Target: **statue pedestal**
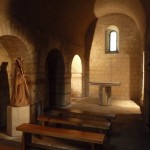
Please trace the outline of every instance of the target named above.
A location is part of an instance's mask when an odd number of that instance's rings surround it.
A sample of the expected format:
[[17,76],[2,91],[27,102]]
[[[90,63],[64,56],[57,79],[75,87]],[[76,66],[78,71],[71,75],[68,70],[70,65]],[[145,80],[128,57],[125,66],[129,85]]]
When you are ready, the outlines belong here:
[[17,131],[16,128],[19,125],[23,123],[29,123],[30,121],[30,107],[29,105],[27,106],[17,107],[7,106],[7,134],[11,136],[21,136],[22,134],[22,132],[21,131]]

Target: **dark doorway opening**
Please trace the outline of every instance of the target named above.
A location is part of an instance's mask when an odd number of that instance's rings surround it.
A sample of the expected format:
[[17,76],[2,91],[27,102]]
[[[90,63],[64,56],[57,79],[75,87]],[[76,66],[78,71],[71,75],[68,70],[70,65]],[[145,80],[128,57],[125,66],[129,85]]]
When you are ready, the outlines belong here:
[[59,50],[55,49],[54,49],[50,51],[47,57],[47,63],[46,67],[47,73],[47,79],[48,83],[47,84],[48,90],[47,92],[48,96],[48,100],[49,106],[47,107],[59,107],[63,105],[64,101],[64,90],[65,92],[64,85],[64,72],[65,68],[64,61],[63,57]]

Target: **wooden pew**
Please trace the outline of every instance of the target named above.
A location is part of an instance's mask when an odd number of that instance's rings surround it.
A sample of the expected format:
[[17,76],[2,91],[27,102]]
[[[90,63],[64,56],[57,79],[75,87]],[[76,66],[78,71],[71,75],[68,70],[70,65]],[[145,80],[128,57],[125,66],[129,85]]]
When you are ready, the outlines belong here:
[[0,150],[21,150],[18,148],[14,148],[9,146],[1,145],[0,146]]
[[65,139],[78,141],[90,143],[92,147],[92,150],[99,150],[103,149],[103,147],[105,140],[105,136],[104,134],[88,132],[84,131],[80,131],[76,130],[66,129],[51,127],[44,126],[32,124],[27,123],[23,123],[25,124],[22,124],[17,127],[16,126],[16,130],[21,131],[23,132],[22,145],[22,150],[27,150],[29,149],[28,146],[29,145],[32,143],[32,135],[34,134],[46,136],[55,137]]
[[81,118],[85,119],[98,120],[102,120],[113,121],[111,120],[116,118],[116,114],[110,113],[102,113],[98,112],[84,111],[83,110],[68,108],[70,109],[66,108],[68,109],[64,108],[52,108],[50,109],[46,112],[44,113],[51,114],[57,114],[61,116],[67,116]]
[[43,145],[34,143],[29,143],[28,146],[28,150],[31,150],[29,149],[34,150],[66,150],[68,149],[61,148],[50,146]]
[[99,133],[107,133],[105,134],[109,135],[109,131],[111,127],[111,123],[107,121],[102,121],[90,120],[79,118],[62,117],[58,116],[42,115],[41,115],[37,117],[37,120],[41,122],[42,122],[43,125],[47,125],[49,123],[60,124],[64,125],[68,125],[73,126],[71,125],[78,127],[83,127],[92,129],[96,129],[97,130],[101,132]]

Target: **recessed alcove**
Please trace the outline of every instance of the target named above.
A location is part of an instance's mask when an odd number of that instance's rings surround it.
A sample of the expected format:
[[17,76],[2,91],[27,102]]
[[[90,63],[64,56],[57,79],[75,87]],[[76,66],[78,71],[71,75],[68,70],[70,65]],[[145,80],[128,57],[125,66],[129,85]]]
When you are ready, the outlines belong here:
[[[12,86],[13,86],[12,82],[14,79],[14,69],[15,59],[18,57],[23,58],[23,59],[28,56],[28,53],[26,45],[24,44],[22,40],[15,36],[7,35],[5,35],[0,37],[0,128],[6,129],[7,123],[7,107],[10,103],[10,100],[13,93],[12,92]],[[23,63],[24,67],[28,68],[26,64],[26,62]]]
[[[129,17],[125,15],[121,14],[111,14],[100,17],[99,19],[98,19],[92,43],[92,45],[90,53],[90,62],[89,80],[92,82],[120,82],[121,84],[120,86],[112,88],[112,98],[114,99],[118,99],[122,100],[127,99],[131,99],[138,103],[140,101],[142,94],[143,71],[142,69],[143,65],[143,61],[142,60],[143,54],[141,44],[141,35],[137,26],[133,20]],[[118,27],[116,31],[120,34],[119,35],[118,41],[119,49],[118,53],[105,53],[106,49],[105,45],[107,45],[106,31],[109,29],[113,29],[109,27]],[[94,86],[90,86],[89,92],[90,96],[98,96],[98,87]],[[114,31],[116,28],[113,28]]]

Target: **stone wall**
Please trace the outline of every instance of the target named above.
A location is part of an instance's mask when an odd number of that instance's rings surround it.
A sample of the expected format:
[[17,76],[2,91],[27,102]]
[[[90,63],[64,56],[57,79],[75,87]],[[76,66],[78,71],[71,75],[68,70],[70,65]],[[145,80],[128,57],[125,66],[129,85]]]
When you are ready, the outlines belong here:
[[[45,92],[46,88],[46,83],[45,68],[47,55],[53,48],[57,48],[63,56],[65,65],[64,78],[64,94],[65,104],[69,104],[70,100],[71,76],[71,63],[73,58],[77,53],[80,57],[83,65],[82,84],[82,95],[88,94],[87,85],[89,72],[88,67],[89,65],[86,47],[92,46],[85,44],[85,40],[89,30],[88,30],[96,18],[94,14],[94,6],[95,1],[91,0],[78,0],[74,1],[66,0],[61,1],[59,0],[45,0],[43,3],[43,0],[34,0],[30,1],[22,0],[0,0],[0,18],[1,22],[0,27],[0,43],[4,46],[0,46],[0,63],[6,61],[12,65],[7,71],[12,74],[13,70],[13,58],[18,57],[24,57],[24,70],[28,80],[31,97],[31,121],[36,120],[36,109],[39,103],[43,102],[45,106],[49,106],[47,96]],[[114,14],[115,15],[110,15],[99,18],[96,29],[91,51],[90,72],[90,81],[120,81],[122,86],[113,88],[113,94],[114,98],[123,99],[130,98],[135,99],[139,99],[141,95],[141,89],[142,75],[141,68],[142,56],[139,32],[135,23],[127,16]],[[111,24],[118,26],[120,33],[120,45],[119,54],[110,55],[104,53],[105,42],[104,44],[105,29]],[[121,3],[123,9],[125,5],[130,9],[120,10],[120,12],[131,16],[134,20],[138,20],[136,16],[143,18],[143,20],[136,21],[142,23],[144,19],[136,6],[133,10],[134,3],[128,0],[128,2]],[[114,11],[119,13],[118,4],[115,9],[109,9],[101,9],[95,8],[95,9],[99,11],[102,16],[102,13],[106,14],[108,10],[111,14]],[[3,124],[6,120],[5,110],[3,109],[0,123]],[[94,87],[90,87],[90,94],[95,96],[97,93],[97,89],[91,89]],[[1,103],[9,95],[7,94],[0,97]],[[3,41],[2,37],[7,35],[7,37]],[[106,3],[98,5],[103,7]],[[127,3],[132,4],[133,5],[126,5]],[[135,9],[137,13],[133,14]],[[0,89],[3,93],[3,87]],[[9,89],[11,93],[11,85]],[[113,0],[113,5],[116,4]],[[36,10],[33,12],[33,7]],[[145,26],[143,24],[142,30]],[[18,40],[14,39],[15,36]]]

